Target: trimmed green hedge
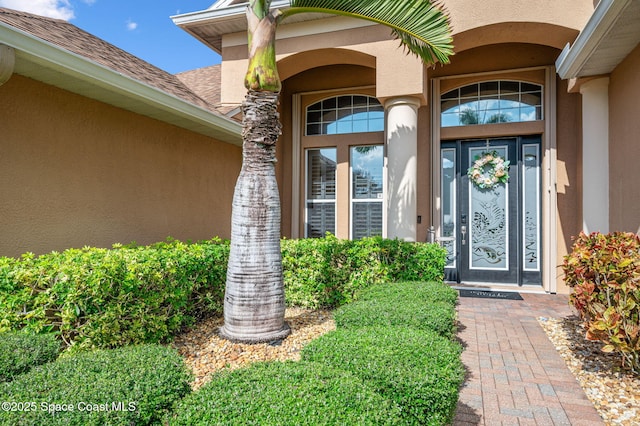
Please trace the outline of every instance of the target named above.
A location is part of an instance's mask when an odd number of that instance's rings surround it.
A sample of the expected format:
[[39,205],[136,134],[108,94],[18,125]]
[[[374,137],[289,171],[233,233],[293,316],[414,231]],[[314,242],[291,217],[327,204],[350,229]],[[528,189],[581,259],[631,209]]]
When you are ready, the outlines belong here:
[[322,363],[354,374],[380,394],[396,403],[401,409],[402,424],[417,424],[440,425],[451,424],[458,399],[458,391],[464,377],[464,370],[460,359],[461,347],[458,343],[427,330],[422,330],[406,327],[368,327],[337,330],[310,342],[302,351],[302,360]]
[[263,426],[308,425],[377,425],[398,424],[399,408],[372,390],[356,377],[337,368],[315,363],[285,362],[258,363],[246,368],[217,374],[203,387],[183,400],[169,424],[174,425],[204,426],[215,425],[259,425]]
[[[164,342],[183,327],[192,324],[197,318],[222,312],[229,247],[228,241],[215,239],[191,244],[173,240],[144,247],[118,245],[111,249],[90,248],[74,249],[37,256],[27,254],[18,259],[0,257],[0,331],[25,329],[37,333],[56,331],[65,345],[72,349],[111,348],[132,344]],[[282,240],[285,294],[288,304],[314,308],[339,306],[354,299],[357,292],[373,284],[401,280],[442,280],[444,266],[444,250],[437,245],[376,238],[348,241],[329,236],[321,239]]]
[[[380,425],[388,424],[417,425],[446,425],[452,421],[458,398],[459,389],[464,377],[460,344],[431,330],[443,324],[441,334],[452,337],[454,326],[451,321],[440,322],[438,317],[417,316],[423,320],[417,323],[407,313],[406,302],[416,299],[409,308],[426,312],[440,310],[446,316],[454,310],[458,294],[442,283],[410,283],[379,284],[359,294],[363,299],[342,307],[338,312],[348,312],[353,306],[371,327],[356,325],[355,321],[347,327],[338,322],[338,330],[314,340],[303,349],[301,362],[255,364],[247,368],[215,374],[209,383],[183,400],[173,416],[167,419],[170,425],[295,425],[304,424],[333,425],[337,424]],[[389,325],[388,317],[379,315],[380,309],[390,313],[394,325]]]
[[9,404],[0,416],[0,425],[14,426],[19,425],[140,425],[159,424],[164,416],[174,408],[178,401],[190,392],[189,382],[191,378],[182,359],[174,350],[159,345],[142,345],[123,348],[82,353],[60,358],[56,361],[36,367],[8,383],[0,383],[0,393]]
[[16,332],[9,332],[7,333],[0,333],[0,382],[12,381],[15,376],[29,371],[32,367],[53,361],[57,358],[61,348],[60,342],[51,334],[36,335],[32,334]]
[[0,332],[12,329],[25,329],[37,332],[57,331],[65,344],[79,349],[119,347],[130,344],[162,342],[185,325],[193,323],[195,318],[217,312],[221,312],[229,247],[226,242],[216,239],[199,244],[192,244],[170,241],[146,247],[130,246],[115,246],[111,250],[96,248],[70,249],[60,253],[55,252],[36,257],[28,253],[19,259],[0,258]]
[[288,304],[313,308],[322,307],[336,307],[355,300],[357,292],[372,285],[387,282],[408,281],[442,281],[445,262],[445,250],[437,244],[414,243],[376,237],[366,238],[359,240],[341,240],[329,235],[320,239],[283,240],[282,245],[285,294]]
[[334,313],[334,318],[338,328],[348,328],[372,326],[408,326],[425,330],[432,330],[445,337],[451,338],[455,335],[456,314],[455,305],[457,298],[457,291],[441,283],[418,283],[388,283],[377,285],[363,291],[359,296],[358,301],[338,308]]

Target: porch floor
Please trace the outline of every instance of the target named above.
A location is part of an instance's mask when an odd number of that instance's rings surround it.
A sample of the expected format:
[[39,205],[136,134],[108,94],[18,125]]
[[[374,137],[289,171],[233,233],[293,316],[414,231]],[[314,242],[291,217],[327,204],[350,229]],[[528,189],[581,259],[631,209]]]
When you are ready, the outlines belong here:
[[561,318],[574,314],[568,304],[568,296],[521,292],[522,300],[499,300],[484,298],[460,297],[458,306],[459,326],[458,336],[464,347],[462,358],[467,371],[467,376],[461,391],[453,425],[584,425],[595,426],[605,424],[595,409],[538,322],[537,317]]

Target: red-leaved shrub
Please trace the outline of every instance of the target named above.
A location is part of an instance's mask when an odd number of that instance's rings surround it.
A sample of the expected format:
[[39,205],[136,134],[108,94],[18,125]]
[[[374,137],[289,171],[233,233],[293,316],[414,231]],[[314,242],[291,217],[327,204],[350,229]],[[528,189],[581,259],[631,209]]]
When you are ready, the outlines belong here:
[[622,365],[640,374],[640,238],[634,233],[615,232],[610,234],[593,233],[589,235],[581,233],[575,240],[572,252],[565,256],[563,266],[566,284],[573,289],[569,302],[577,309],[586,326],[588,339],[605,342],[602,351],[619,353],[622,358]]

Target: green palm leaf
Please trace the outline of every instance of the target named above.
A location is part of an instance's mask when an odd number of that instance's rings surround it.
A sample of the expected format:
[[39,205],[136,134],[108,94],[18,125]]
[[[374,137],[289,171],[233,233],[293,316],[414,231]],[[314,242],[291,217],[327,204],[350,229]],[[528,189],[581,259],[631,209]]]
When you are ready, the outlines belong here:
[[409,51],[415,54],[427,63],[433,63],[437,61],[444,64],[449,62],[449,56],[453,54],[452,38],[450,33],[449,18],[440,4],[426,0],[290,0],[291,7],[282,11],[280,19],[299,13],[321,13],[339,15],[368,20],[390,27],[393,33]]

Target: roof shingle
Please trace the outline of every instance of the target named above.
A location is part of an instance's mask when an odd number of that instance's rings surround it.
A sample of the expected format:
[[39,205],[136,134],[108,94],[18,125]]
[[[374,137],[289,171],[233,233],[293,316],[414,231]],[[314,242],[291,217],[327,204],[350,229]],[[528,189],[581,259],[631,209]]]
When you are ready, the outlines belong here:
[[195,93],[177,77],[75,26],[63,20],[50,18],[5,8],[0,8],[0,21],[27,33],[117,72],[173,95],[195,105],[217,112],[214,107]]

